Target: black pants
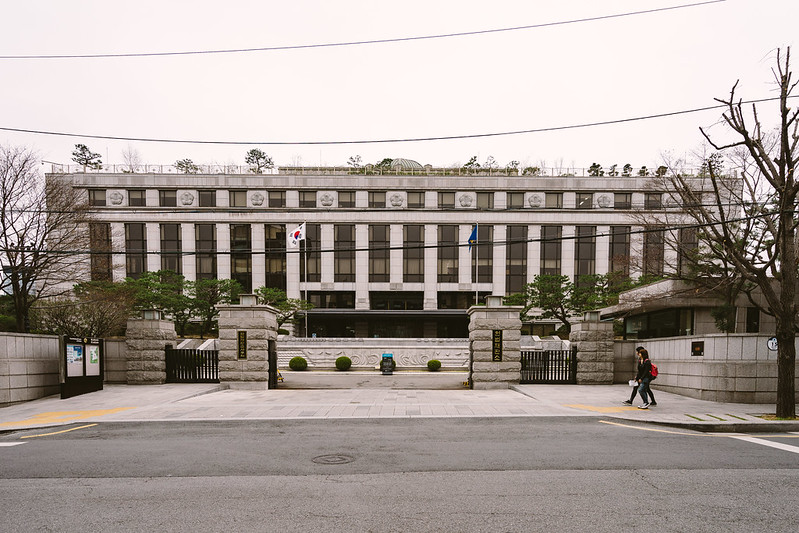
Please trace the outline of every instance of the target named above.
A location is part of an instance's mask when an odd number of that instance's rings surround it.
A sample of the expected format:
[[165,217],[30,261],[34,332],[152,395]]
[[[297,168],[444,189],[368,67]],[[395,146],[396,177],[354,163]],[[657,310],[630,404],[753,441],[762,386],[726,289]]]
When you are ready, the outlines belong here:
[[[635,399],[636,395],[638,391],[638,387],[641,385],[639,384],[635,387],[633,387],[630,399],[630,403],[632,403]],[[651,385],[651,381],[650,384],[650,390],[649,388],[651,401],[653,403],[657,403],[652,393]]]

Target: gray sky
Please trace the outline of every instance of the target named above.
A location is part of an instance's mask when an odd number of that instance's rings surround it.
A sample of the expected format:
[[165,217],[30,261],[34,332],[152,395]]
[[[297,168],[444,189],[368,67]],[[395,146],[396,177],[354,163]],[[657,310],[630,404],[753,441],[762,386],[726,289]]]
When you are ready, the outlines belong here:
[[[720,116],[719,110],[606,126],[485,138],[380,144],[307,146],[272,146],[256,142],[345,141],[470,135],[555,127],[675,112],[714,104],[713,97],[725,97],[737,79],[744,100],[775,96],[772,73],[777,48],[794,45],[799,0],[729,0],[695,7],[523,30],[377,44],[241,53],[90,59],[0,59],[0,127],[122,137],[253,142],[245,145],[174,144],[41,135],[0,130],[0,143],[34,147],[45,160],[69,164],[74,144],[85,143],[108,163],[122,163],[122,151],[130,144],[148,164],[168,164],[187,157],[200,164],[243,164],[246,151],[256,146],[273,156],[277,164],[344,165],[351,155],[360,155],[365,163],[399,156],[440,167],[463,163],[476,154],[482,164],[490,154],[502,165],[513,159],[529,164],[588,166],[593,162],[656,166],[663,151],[686,154],[703,142],[697,127],[714,125]],[[134,2],[99,0],[3,0],[0,56],[148,53],[274,47],[415,37],[553,23],[689,4],[699,0],[491,0],[300,0],[282,1],[138,0]],[[710,128],[722,136],[722,127]]]

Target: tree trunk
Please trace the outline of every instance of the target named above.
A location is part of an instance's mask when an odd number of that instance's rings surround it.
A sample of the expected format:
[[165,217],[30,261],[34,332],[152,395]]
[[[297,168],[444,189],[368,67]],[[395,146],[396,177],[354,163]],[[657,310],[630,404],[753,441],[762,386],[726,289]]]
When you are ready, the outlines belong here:
[[778,342],[777,388],[776,416],[780,418],[795,418],[796,414],[795,381],[795,372],[796,352],[795,343],[796,333],[793,325],[778,325],[776,337]]

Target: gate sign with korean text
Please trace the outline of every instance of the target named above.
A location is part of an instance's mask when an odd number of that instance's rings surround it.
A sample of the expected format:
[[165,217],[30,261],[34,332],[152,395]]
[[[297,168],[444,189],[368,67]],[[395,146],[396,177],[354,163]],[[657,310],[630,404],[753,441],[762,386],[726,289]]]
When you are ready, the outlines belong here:
[[502,362],[502,350],[503,330],[492,330],[492,362]]

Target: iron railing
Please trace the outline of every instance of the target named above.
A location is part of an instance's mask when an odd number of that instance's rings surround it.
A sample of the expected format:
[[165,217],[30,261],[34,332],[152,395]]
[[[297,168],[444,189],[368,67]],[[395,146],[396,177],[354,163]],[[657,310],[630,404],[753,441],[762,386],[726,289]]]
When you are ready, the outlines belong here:
[[577,352],[575,347],[569,350],[547,350],[521,351],[521,384],[576,384],[576,374]]

